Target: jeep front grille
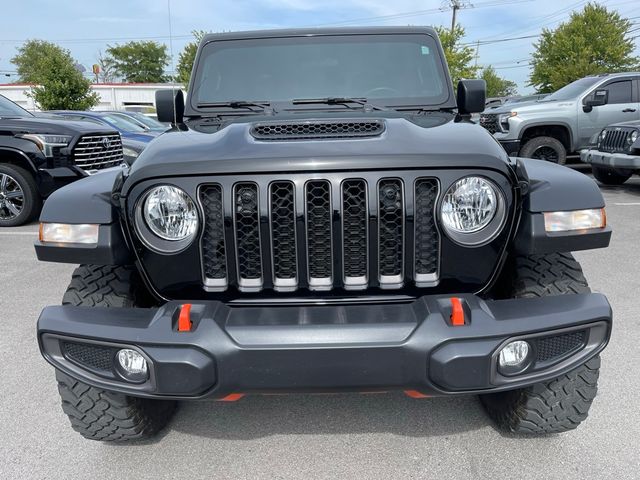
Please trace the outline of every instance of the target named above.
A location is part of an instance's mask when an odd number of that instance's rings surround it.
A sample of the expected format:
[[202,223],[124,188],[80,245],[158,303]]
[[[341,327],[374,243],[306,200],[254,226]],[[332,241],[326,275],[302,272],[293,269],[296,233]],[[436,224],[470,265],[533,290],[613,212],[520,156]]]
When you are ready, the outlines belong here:
[[606,134],[604,139],[599,143],[599,150],[606,152],[624,152],[629,149],[629,145],[627,142],[628,137],[634,129],[616,127],[613,127],[605,129]]
[[501,131],[498,120],[498,114],[481,114],[480,119],[480,125],[490,132],[492,134],[496,133]]
[[73,157],[76,165],[84,170],[90,171],[95,170],[100,170],[121,165],[124,161],[122,143],[119,133],[112,135],[90,135],[81,137],[73,149]]
[[231,185],[212,183],[200,185],[198,197],[203,210],[205,223],[201,241],[203,283],[205,290],[215,292],[225,291],[230,286],[245,292],[256,292],[265,289],[287,292],[303,288],[319,291],[340,288],[347,290],[363,290],[369,288],[396,289],[408,284],[424,287],[437,285],[439,280],[440,238],[434,216],[440,185],[435,178],[419,177],[411,183],[392,177],[369,177],[365,178],[322,178],[307,180],[303,178],[276,178],[237,182]]

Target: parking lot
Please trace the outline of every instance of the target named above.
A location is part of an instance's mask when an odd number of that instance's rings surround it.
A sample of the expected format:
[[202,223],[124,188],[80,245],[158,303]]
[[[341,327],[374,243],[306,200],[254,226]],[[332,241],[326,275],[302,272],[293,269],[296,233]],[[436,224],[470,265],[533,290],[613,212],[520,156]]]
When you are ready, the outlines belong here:
[[576,253],[593,290],[607,294],[614,310],[615,325],[611,343],[604,353],[598,394],[587,422],[574,432],[546,437],[530,438],[501,435],[492,426],[475,397],[414,400],[400,394],[259,396],[247,397],[236,403],[207,402],[183,404],[167,430],[153,443],[124,446],[88,442],[71,430],[61,410],[52,368],[40,357],[35,337],[35,323],[42,306],[59,303],[74,266],[37,262],[32,245],[37,233],[37,224],[0,230],[0,276],[3,332],[0,336],[0,478],[125,478],[132,473],[134,478],[456,478],[639,478],[640,452],[637,441],[640,436],[640,376],[637,369],[640,362],[640,325],[637,302],[640,289],[640,178],[635,177],[621,187],[604,187],[608,218],[615,231],[610,249]]

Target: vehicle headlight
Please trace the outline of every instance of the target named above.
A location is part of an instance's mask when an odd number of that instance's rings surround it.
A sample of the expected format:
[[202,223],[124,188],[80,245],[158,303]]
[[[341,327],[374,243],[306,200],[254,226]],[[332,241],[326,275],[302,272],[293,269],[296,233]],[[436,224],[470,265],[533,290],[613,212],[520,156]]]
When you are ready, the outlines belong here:
[[475,246],[486,243],[494,238],[502,228],[505,218],[505,203],[503,195],[496,185],[487,178],[471,176],[460,179],[451,186],[444,195],[441,206],[441,215],[442,223],[447,234],[453,240],[464,245]]
[[136,226],[143,241],[155,250],[166,253],[174,253],[183,249],[190,245],[196,235],[199,224],[198,211],[196,205],[188,194],[180,188],[169,185],[161,185],[149,189],[143,196],[136,209]]
[[17,135],[22,139],[28,140],[36,144],[46,157],[52,157],[54,154],[53,149],[57,147],[60,148],[68,146],[73,137],[66,135],[33,134],[32,134]]
[[123,149],[123,155],[131,159],[135,159],[139,156],[140,152],[139,152],[134,149],[130,147],[124,146]]
[[508,120],[509,118],[517,116],[517,112],[508,112],[510,113],[500,114],[498,117],[499,122],[503,130],[509,130],[509,124]]
[[633,144],[637,139],[638,137],[638,132],[639,131],[635,130],[629,134],[627,141],[628,140],[629,145]]

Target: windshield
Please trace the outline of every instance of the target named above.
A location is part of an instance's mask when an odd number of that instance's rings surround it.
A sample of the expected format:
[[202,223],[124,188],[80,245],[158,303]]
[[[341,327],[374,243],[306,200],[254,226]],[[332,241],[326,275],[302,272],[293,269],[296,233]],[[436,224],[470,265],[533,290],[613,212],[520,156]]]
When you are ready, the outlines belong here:
[[321,36],[258,39],[208,42],[204,47],[197,66],[190,99],[193,108],[206,104],[237,101],[289,102],[294,99],[312,99],[337,97],[366,98],[379,105],[439,105],[448,100],[450,88],[436,44],[432,37],[422,34],[409,35],[377,35]]
[[586,77],[575,81],[558,90],[554,93],[539,101],[542,102],[572,100],[574,99],[583,93],[596,83],[602,79],[599,77]]
[[143,124],[147,127],[153,130],[166,130],[167,126],[154,119],[147,116],[141,113],[135,112],[129,112],[126,114],[132,116],[136,120]]
[[129,120],[124,116],[121,115],[105,114],[101,117],[115,126],[122,131],[129,132],[139,132],[141,133],[146,131],[146,129],[133,120]]
[[29,117],[33,116],[33,115],[5,97],[0,95],[0,117]]

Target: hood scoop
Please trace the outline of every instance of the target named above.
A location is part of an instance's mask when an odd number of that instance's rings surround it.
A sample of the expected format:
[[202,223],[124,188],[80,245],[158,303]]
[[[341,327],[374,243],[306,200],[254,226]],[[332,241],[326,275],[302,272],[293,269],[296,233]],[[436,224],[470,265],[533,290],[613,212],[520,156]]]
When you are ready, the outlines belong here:
[[347,120],[299,121],[267,122],[256,123],[251,128],[250,133],[256,140],[265,141],[323,140],[363,138],[380,136],[385,131],[385,122],[381,120],[370,120]]

